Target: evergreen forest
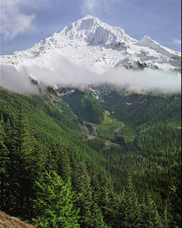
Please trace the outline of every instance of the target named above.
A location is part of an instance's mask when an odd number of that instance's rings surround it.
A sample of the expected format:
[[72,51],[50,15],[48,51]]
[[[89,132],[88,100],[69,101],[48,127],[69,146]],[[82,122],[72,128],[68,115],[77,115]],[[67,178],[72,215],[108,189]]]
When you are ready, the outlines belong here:
[[51,88],[40,94],[31,96],[14,93],[0,87],[0,210],[8,214],[29,222],[38,228],[181,228],[181,95],[177,94],[170,95],[136,94],[104,87],[90,90],[66,89],[55,90]]

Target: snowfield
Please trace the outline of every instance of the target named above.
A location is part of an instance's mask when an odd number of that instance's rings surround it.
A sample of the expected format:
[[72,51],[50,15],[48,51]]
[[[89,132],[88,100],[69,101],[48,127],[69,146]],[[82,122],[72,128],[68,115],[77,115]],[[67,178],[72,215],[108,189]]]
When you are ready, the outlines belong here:
[[0,56],[1,66],[9,65],[14,66],[17,70],[23,67],[31,69],[31,66],[44,67],[52,71],[59,67],[60,63],[65,62],[63,63],[70,62],[74,64],[74,65],[83,66],[87,69],[96,73],[101,74],[115,68],[120,68],[124,67],[129,68],[136,68],[139,66],[135,63],[145,64],[145,67],[155,68],[165,70],[180,70],[181,66],[181,53],[169,49],[161,45],[147,36],[144,36],[142,40],[139,41],[130,37],[122,28],[111,26],[100,21],[97,17],[87,16],[65,27],[64,29],[41,41],[36,44],[31,48],[24,51],[18,51],[11,55]]

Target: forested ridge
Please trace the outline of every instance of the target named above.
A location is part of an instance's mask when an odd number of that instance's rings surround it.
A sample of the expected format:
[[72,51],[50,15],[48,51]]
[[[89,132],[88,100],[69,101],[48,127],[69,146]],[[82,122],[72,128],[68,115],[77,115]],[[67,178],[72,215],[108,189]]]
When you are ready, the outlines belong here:
[[[133,95],[126,96],[113,91],[103,96],[101,102],[95,99],[90,92],[83,92],[79,91],[63,98],[49,88],[46,94],[39,96],[26,96],[9,92],[5,90],[0,89],[0,210],[28,221],[38,227],[60,227],[69,228],[73,227],[94,228],[149,228],[181,228],[181,138],[180,115],[180,95],[173,96]],[[91,138],[85,136],[79,126],[86,120],[91,128],[93,122],[97,128],[97,135]]]

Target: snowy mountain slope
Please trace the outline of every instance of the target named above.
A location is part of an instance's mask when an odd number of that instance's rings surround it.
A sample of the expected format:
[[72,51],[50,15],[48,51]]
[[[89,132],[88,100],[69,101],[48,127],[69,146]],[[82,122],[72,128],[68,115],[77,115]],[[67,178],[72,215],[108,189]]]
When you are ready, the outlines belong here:
[[55,33],[51,36],[39,42],[29,49],[28,50],[15,52],[13,55],[1,56],[0,59],[2,65],[12,65],[16,68],[23,67],[30,67],[34,65],[43,66],[53,71],[59,65],[61,61],[68,61],[74,64],[83,66],[90,70],[100,74],[113,68],[125,66],[126,67],[130,66],[135,67],[137,62],[141,63],[145,63],[145,66],[154,67],[165,70],[174,69],[179,69],[181,66],[181,57],[179,53],[161,45],[147,36],[139,41],[132,38],[121,28],[108,25],[100,21],[97,17],[87,16],[66,27],[58,33]]

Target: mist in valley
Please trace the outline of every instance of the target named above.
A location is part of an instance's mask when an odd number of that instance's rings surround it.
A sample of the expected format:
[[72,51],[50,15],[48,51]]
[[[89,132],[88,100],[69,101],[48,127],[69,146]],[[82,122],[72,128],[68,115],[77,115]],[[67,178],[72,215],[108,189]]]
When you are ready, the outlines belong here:
[[34,64],[27,66],[20,65],[13,67],[15,66],[1,65],[0,85],[5,88],[12,91],[25,94],[35,94],[39,93],[38,85],[31,83],[31,78],[38,82],[39,87],[43,87],[50,86],[56,88],[62,87],[79,88],[85,89],[83,88],[90,86],[97,86],[105,84],[110,85],[118,89],[124,89],[129,92],[144,93],[154,92],[152,93],[167,93],[171,94],[176,93],[180,93],[181,89],[181,75],[179,72],[169,71],[155,70],[147,68],[143,70],[130,70],[123,68],[116,68],[106,72],[102,74],[98,74],[89,70],[82,66],[75,65],[65,59],[61,59],[54,69],[50,69],[47,67]]

